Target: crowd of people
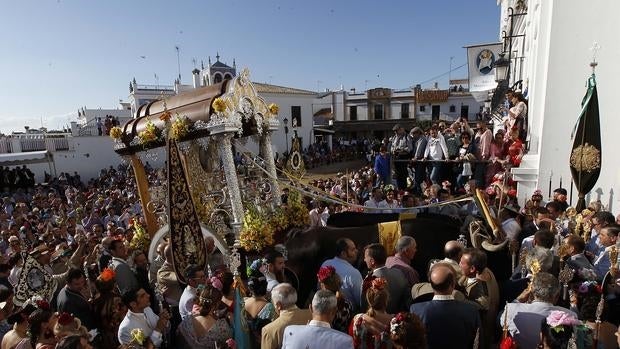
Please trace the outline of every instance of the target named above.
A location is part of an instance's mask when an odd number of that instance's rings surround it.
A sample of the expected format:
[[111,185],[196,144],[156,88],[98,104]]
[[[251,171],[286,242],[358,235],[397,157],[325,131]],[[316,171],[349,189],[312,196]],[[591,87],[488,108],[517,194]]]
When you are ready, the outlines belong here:
[[99,137],[100,136],[104,135],[109,136],[110,132],[111,129],[116,126],[119,126],[120,124],[118,117],[111,115],[106,115],[104,120],[100,117],[96,117],[96,124]]
[[[408,150],[408,134],[398,127],[392,140],[382,146],[373,163],[349,174],[313,181],[306,189],[311,227],[326,225],[330,214],[350,210],[378,213],[428,212],[463,220],[483,215],[473,201],[453,201],[455,195],[472,195],[476,188],[484,188],[490,216],[495,217],[515,263],[504,271],[490,260],[498,254],[467,246],[463,240],[446,242],[443,255],[437,255],[423,271],[411,267],[420,247],[412,236],[400,236],[392,247],[381,244],[358,245],[354,237],[335,240],[335,256],[322,262],[316,273],[316,288],[309,304],[303,304],[294,280],[286,279],[286,255],[274,249],[248,264],[247,279],[236,278],[210,237],[205,239],[208,269],[189,264],[183,271],[175,269],[172,247],[164,239],[151,260],[139,241],[145,225],[132,171],[126,164],[102,170],[99,176],[84,184],[78,174],[64,173],[41,184],[22,181],[6,173],[28,173],[27,169],[2,169],[3,204],[0,208],[0,325],[1,349],[16,348],[344,348],[618,348],[616,339],[620,317],[620,283],[618,265],[620,218],[605,210],[599,202],[592,202],[577,220],[567,201],[565,188],[558,188],[546,203],[538,190],[521,210],[505,167],[512,159],[498,157],[496,162],[477,162],[473,158],[458,164],[457,177],[447,180],[440,162],[409,161],[413,153],[430,159],[451,142],[451,130],[460,132],[457,155],[480,154],[476,147],[490,131],[482,121],[474,133],[463,123],[432,126],[427,132],[413,128],[417,150]],[[241,280],[247,292],[242,302],[235,296]],[[521,128],[511,126],[513,143],[520,142]],[[405,160],[385,170],[389,155]],[[157,181],[156,170],[146,166],[148,180]],[[247,332],[247,342],[237,335],[241,328]],[[478,165],[486,171],[481,178],[476,176]],[[504,262],[512,257],[508,252],[499,256]],[[323,153],[320,145],[311,151]],[[466,161],[475,166],[466,171]],[[496,134],[498,145],[504,135]]]

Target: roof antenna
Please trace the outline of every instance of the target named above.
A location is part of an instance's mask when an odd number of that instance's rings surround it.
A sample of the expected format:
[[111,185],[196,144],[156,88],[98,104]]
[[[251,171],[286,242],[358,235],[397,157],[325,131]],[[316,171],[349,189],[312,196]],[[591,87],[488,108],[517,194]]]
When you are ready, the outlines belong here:
[[178,73],[178,78],[179,82],[181,81],[180,66],[180,49],[178,45],[176,45],[175,48],[177,53],[177,57]]
[[598,53],[601,49],[601,46],[596,42],[594,42],[592,47],[590,49],[592,52],[592,61],[590,64],[590,65],[592,68],[592,74],[595,74],[595,71],[596,67],[598,64],[596,60],[596,57]]

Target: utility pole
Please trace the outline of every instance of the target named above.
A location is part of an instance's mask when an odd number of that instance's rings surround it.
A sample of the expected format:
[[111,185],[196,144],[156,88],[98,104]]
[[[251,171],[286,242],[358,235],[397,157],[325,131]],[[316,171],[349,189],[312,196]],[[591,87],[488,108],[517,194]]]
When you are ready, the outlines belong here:
[[448,89],[450,88],[451,74],[452,68],[452,64],[454,57],[455,56],[451,56],[450,58],[449,73]]
[[177,53],[177,57],[178,73],[178,78],[179,82],[181,81],[180,66],[180,49],[178,45],[176,45],[175,48]]

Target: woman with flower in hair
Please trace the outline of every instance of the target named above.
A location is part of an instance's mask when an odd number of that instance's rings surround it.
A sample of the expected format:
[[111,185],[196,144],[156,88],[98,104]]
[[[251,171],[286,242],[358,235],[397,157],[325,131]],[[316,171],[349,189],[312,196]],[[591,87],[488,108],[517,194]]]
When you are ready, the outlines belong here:
[[107,267],[95,280],[95,284],[98,294],[93,307],[97,322],[96,325],[98,332],[97,341],[101,348],[115,348],[119,346],[118,335],[119,326],[127,312],[127,308],[122,301],[121,297],[115,292],[116,288],[115,277],[115,272]]
[[320,289],[324,290],[328,290],[336,294],[337,300],[337,312],[331,324],[332,328],[342,332],[347,333],[349,325],[353,316],[353,304],[343,296],[340,292],[342,281],[340,277],[333,266],[325,266],[320,268],[317,274]]
[[78,336],[88,336],[88,331],[86,327],[82,325],[81,320],[66,312],[60,314],[56,313],[57,319],[56,323],[53,328],[53,332],[55,336],[57,341],[59,341],[65,337],[77,335]]
[[426,349],[427,346],[424,326],[421,320],[417,315],[407,312],[400,312],[390,322],[390,337],[393,343],[395,349]]
[[178,340],[179,348],[198,349],[226,348],[226,342],[233,334],[229,321],[227,317],[219,317],[214,314],[221,303],[222,292],[211,284],[210,282],[200,291],[198,299],[194,302],[198,305],[198,314],[195,316],[191,316],[182,321],[178,328]]
[[29,334],[30,346],[20,346],[24,343],[20,343],[16,348],[48,349],[53,349],[56,344],[56,339],[52,330],[56,322],[57,318],[49,309],[49,305],[47,308],[41,307],[33,312],[29,317]]
[[565,349],[569,348],[584,349],[592,347],[592,342],[591,331],[576,318],[574,316],[562,311],[552,311],[541,323],[540,341],[538,347],[542,349]]
[[389,296],[386,279],[382,278],[373,279],[369,288],[366,292],[366,299],[368,303],[368,312],[355,315],[349,327],[349,335],[353,336],[354,346],[357,349],[386,349],[392,347],[392,342],[390,336],[390,322],[394,315],[386,313]]
[[265,277],[262,273],[253,271],[250,275],[248,281],[248,288],[250,291],[252,296],[244,299],[244,305],[245,313],[249,327],[251,331],[251,340],[253,344],[253,348],[259,348],[261,340],[261,331],[263,327],[275,319],[276,315],[274,305],[266,299],[267,289],[267,281]]

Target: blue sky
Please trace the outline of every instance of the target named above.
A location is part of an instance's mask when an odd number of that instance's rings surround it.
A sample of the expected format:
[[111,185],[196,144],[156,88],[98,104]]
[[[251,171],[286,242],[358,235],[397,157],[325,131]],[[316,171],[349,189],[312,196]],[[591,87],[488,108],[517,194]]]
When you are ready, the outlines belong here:
[[[243,1],[166,1],[110,0],[106,1],[54,0],[0,0],[0,132],[21,131],[25,126],[58,128],[75,118],[78,108],[116,108],[119,99],[127,99],[129,82],[134,76],[139,83],[154,84],[157,73],[160,84],[171,84],[178,73],[175,45],[180,47],[181,74],[184,82],[189,84],[193,58],[199,62],[220,53],[222,61],[231,64],[234,57],[238,68],[249,67],[253,80],[312,90],[336,89],[342,84],[344,88],[362,90],[375,87],[404,88],[429,80],[425,85],[430,86],[435,81],[430,79],[449,71],[451,55],[454,68],[466,62],[464,45],[498,41],[499,9],[494,0],[448,1],[444,0],[410,1],[340,1],[336,0],[304,1],[265,0]],[[452,73],[452,78],[468,77],[464,67]],[[435,80],[445,87],[448,79],[446,75]]]

